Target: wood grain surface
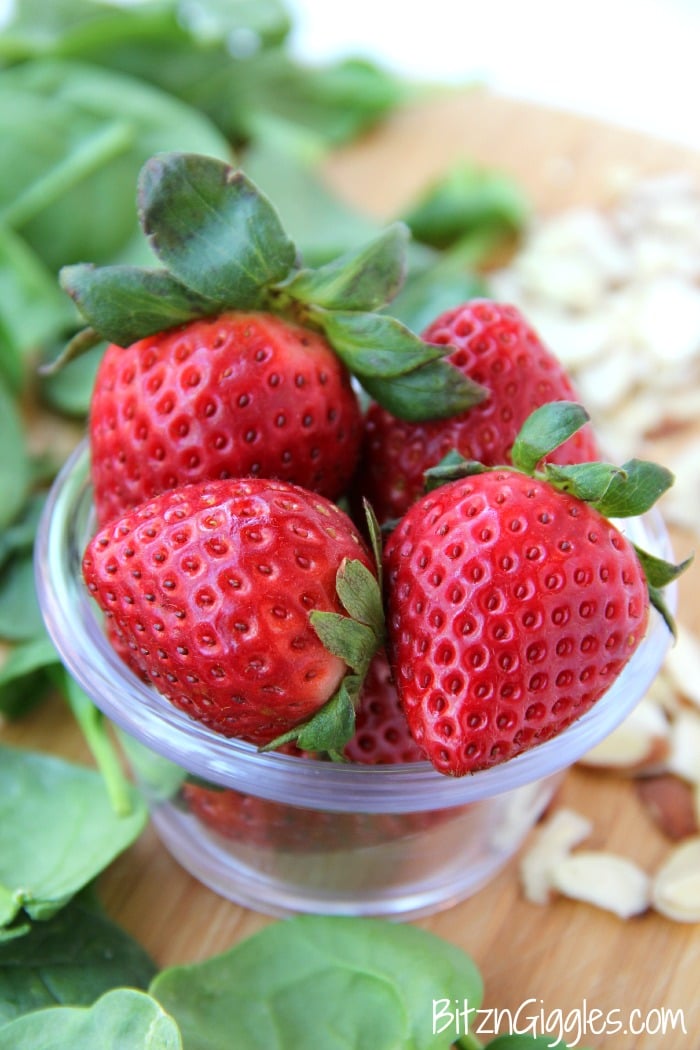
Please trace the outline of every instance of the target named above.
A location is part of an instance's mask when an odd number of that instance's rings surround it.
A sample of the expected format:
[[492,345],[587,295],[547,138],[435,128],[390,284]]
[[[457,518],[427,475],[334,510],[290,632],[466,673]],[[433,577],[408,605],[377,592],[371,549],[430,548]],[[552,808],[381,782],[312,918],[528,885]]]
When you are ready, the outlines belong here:
[[[700,926],[676,924],[650,913],[627,922],[591,907],[561,899],[543,908],[526,902],[521,894],[514,862],[474,898],[417,923],[468,950],[484,973],[486,1005],[515,1010],[527,999],[535,1011],[596,1009],[615,1012],[624,1024],[632,1010],[683,1009],[687,1034],[586,1036],[582,1044],[614,1050],[696,1050],[700,1045]],[[676,147],[555,111],[547,111],[475,90],[453,95],[440,93],[405,110],[361,143],[334,155],[326,167],[329,182],[347,198],[379,216],[391,218],[415,193],[459,156],[506,170],[523,182],[538,210],[551,213],[573,203],[604,203],[620,176],[685,169],[700,175],[700,159]],[[100,892],[108,912],[142,942],[159,965],[202,959],[227,948],[272,920],[222,899],[199,884],[170,859],[151,829],[101,877]],[[595,830],[588,844],[620,852],[653,872],[669,846],[644,813],[629,780],[576,768],[566,778],[559,800],[592,818]],[[3,731],[3,740],[84,759],[88,756],[57,701]],[[680,598],[684,621],[700,629],[699,577],[697,567],[683,581]],[[685,554],[692,545],[689,537],[677,536],[677,549]]]

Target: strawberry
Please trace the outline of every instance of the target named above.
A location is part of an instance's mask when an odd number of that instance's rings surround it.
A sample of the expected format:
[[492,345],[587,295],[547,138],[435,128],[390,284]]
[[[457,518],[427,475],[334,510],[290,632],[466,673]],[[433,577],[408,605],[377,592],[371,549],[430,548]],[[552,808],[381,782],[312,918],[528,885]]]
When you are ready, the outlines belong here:
[[607,518],[642,513],[669,485],[672,477],[660,467],[634,460],[618,469],[602,462],[560,467],[547,462],[539,472],[536,467],[587,418],[579,406],[556,402],[532,414],[512,448],[514,469],[462,464],[464,474],[423,496],[406,514],[388,540],[385,551],[388,644],[400,698],[413,736],[439,771],[457,776],[492,766],[556,735],[594,705],[622,671],[645,635],[651,599],[671,623],[659,590],[686,566],[672,566],[636,549]]
[[[381,640],[381,599],[372,558],[348,517],[328,499],[284,482],[252,478],[197,483],[165,492],[100,529],[84,551],[83,572],[87,586],[105,613],[118,651],[125,654],[131,669],[154,684],[172,703],[219,733],[264,745],[301,724],[332,701],[341,709],[349,704],[347,694],[359,691],[362,676]],[[350,651],[342,638],[350,631]]]
[[[275,855],[282,851],[298,854],[313,854],[341,851],[345,858],[351,850],[370,847],[408,838],[450,819],[456,811],[449,810],[401,813],[334,812],[293,806],[230,789],[224,789],[186,781],[181,788],[181,802],[191,815],[209,830],[222,838],[240,846],[264,849]],[[357,876],[358,871],[348,868],[349,877]],[[366,878],[366,868],[361,874]]]
[[[466,458],[488,465],[509,464],[511,447],[523,423],[533,410],[548,402],[576,400],[573,384],[562,366],[514,306],[478,298],[444,313],[422,334],[426,342],[453,347],[446,361],[488,391],[488,396],[467,411],[441,421],[411,422],[398,418],[376,402],[367,411],[359,477],[362,494],[369,500],[380,523],[399,518],[423,492],[423,475],[453,448]],[[601,454],[589,425],[552,453],[551,461],[576,463],[599,458]]]
[[393,674],[384,650],[380,650],[370,664],[359,699],[356,713],[355,732],[351,740],[344,747],[344,756],[351,761],[364,764],[393,764],[425,761],[425,754],[412,738],[404,712],[400,705]]
[[61,283],[88,324],[70,342],[53,368],[104,339],[110,344],[96,378],[90,413],[91,464],[100,524],[164,490],[193,482],[231,476],[263,476],[280,478],[335,499],[344,492],[355,470],[359,454],[361,415],[351,376],[390,411],[415,419],[462,412],[484,393],[445,361],[449,348],[427,343],[381,310],[395,296],[405,276],[407,229],[399,223],[385,229],[369,244],[315,269],[303,267],[297,249],[284,230],[273,206],[245,175],[212,158],[177,153],[159,155],[143,166],[138,193],[141,227],[162,267],[74,265],[61,270]]
[[334,499],[342,494],[355,468],[360,440],[360,409],[347,371],[322,335],[270,314],[231,311],[214,318],[199,319],[145,338],[124,349],[112,344],[101,361],[92,397],[89,426],[94,497],[99,522],[104,522],[170,488],[200,480],[257,475],[285,479]]

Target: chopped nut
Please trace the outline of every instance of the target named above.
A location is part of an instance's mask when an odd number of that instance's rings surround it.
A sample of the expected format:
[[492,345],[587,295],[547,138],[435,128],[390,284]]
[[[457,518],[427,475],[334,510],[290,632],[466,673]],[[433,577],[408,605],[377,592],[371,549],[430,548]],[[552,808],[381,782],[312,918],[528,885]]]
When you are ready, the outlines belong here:
[[668,918],[681,922],[700,922],[700,835],[675,847],[656,874],[652,882],[652,904],[654,909]]
[[622,918],[628,918],[642,913],[648,909],[650,904],[650,880],[647,874],[633,862],[615,854],[603,851],[579,851],[560,859],[551,872],[552,884],[558,891],[570,898],[586,902],[612,912]]
[[[697,636],[681,623],[677,623],[677,639],[667,654],[665,661],[665,667],[674,684],[682,696],[700,708],[700,641]],[[696,449],[695,455],[698,463],[698,472],[700,475],[700,449]]]
[[692,783],[700,783],[700,713],[690,708],[677,711],[671,726],[671,746],[668,762],[668,770]]
[[664,774],[657,776],[642,778],[637,783],[637,792],[646,810],[664,835],[675,841],[684,839],[700,832],[700,825],[695,806],[694,790],[691,786],[672,774]]
[[550,901],[552,885],[551,875],[553,867],[590,834],[592,829],[592,823],[582,815],[570,809],[563,807],[555,810],[539,829],[535,842],[524,854],[520,863],[520,874],[525,898],[534,904],[546,904]]
[[660,707],[651,696],[646,696],[619,726],[579,760],[584,765],[636,774],[661,769],[669,753],[669,723]]

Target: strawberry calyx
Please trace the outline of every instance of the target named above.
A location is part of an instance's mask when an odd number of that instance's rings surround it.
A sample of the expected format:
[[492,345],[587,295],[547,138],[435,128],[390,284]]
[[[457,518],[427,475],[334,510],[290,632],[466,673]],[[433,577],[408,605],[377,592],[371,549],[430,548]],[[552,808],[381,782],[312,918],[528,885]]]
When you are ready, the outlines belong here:
[[138,187],[138,211],[141,228],[162,267],[72,265],[62,268],[59,280],[87,323],[48,370],[54,370],[103,339],[121,347],[192,320],[231,311],[268,311],[322,332],[339,358],[369,394],[392,413],[414,421],[448,417],[465,411],[485,398],[486,391],[445,360],[454,348],[429,344],[396,319],[382,312],[404,283],[409,229],[401,222],[389,226],[369,243],[315,269],[304,267],[297,248],[287,234],[272,203],[244,173],[210,156],[174,152],[155,155],[141,169]]
[[369,505],[365,503],[365,511],[375,563],[376,575],[359,560],[344,559],[336,573],[336,594],[346,614],[316,610],[309,613],[310,622],[325,648],[346,663],[348,670],[335,693],[310,719],[261,747],[261,751],[274,750],[293,741],[303,751],[324,753],[334,760],[344,761],[343,748],[355,734],[355,717],[364,680],[373,658],[385,642],[385,623],[382,592],[381,545],[379,527]]
[[[481,473],[505,470],[515,471],[541,481],[590,505],[606,518],[638,517],[649,511],[674,482],[674,475],[665,467],[650,461],[633,458],[620,466],[602,461],[562,465],[545,462],[545,458],[591,420],[584,407],[575,402],[557,401],[538,407],[525,421],[511,449],[512,465],[486,466],[478,461],[465,459],[455,450],[448,453],[441,462],[424,473],[426,492],[452,481]],[[693,555],[676,564],[656,556],[633,544],[647,581],[650,603],[658,611],[675,638],[676,624],[664,597],[664,588],[677,579],[692,563]]]

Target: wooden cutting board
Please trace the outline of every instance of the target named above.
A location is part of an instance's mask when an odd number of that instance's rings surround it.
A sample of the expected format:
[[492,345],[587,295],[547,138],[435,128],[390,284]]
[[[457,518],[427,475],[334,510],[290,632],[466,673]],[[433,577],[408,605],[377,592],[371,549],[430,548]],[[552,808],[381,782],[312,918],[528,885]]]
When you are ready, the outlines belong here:
[[[515,863],[510,865],[492,884],[468,901],[418,924],[467,949],[481,969],[486,983],[485,1005],[514,1011],[528,999],[532,1012],[579,1011],[585,1006],[613,1014],[624,1025],[634,1009],[643,1017],[651,1010],[683,1009],[687,1035],[587,1035],[582,1044],[613,1050],[693,1050],[700,1046],[700,926],[674,924],[652,913],[629,921],[562,899],[546,907],[529,904],[521,896]],[[700,176],[700,158],[674,146],[586,120],[473,90],[455,94],[440,93],[402,112],[360,144],[336,153],[327,166],[328,181],[346,197],[381,218],[390,218],[430,180],[460,156],[502,169],[519,179],[540,211],[552,212],[574,203],[604,203],[619,176],[687,169]],[[100,894],[110,914],[140,940],[160,965],[203,959],[225,949],[272,920],[221,899],[191,878],[170,858],[150,829],[101,879]],[[642,810],[630,781],[576,769],[568,775],[559,800],[593,819],[595,830],[587,845],[615,850],[653,871],[669,847]],[[52,703],[3,733],[4,740],[85,759],[84,747],[59,703]],[[700,628],[698,570],[682,584],[681,603],[685,620]],[[678,550],[687,551],[691,545],[681,536]]]

